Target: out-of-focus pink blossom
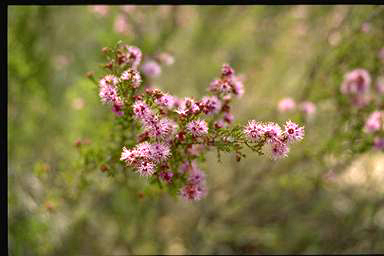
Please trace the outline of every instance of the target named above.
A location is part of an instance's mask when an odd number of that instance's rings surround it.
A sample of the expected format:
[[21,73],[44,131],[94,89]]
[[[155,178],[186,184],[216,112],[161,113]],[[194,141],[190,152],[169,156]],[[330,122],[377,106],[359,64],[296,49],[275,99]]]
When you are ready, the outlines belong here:
[[366,93],[369,89],[371,81],[371,78],[367,70],[363,69],[356,69],[350,72],[349,72],[345,75],[344,80],[342,84],[340,89],[343,94],[362,94]]
[[161,73],[161,69],[160,65],[156,62],[152,60],[145,62],[141,67],[144,74],[150,77],[156,77],[160,75]]
[[300,103],[299,107],[300,111],[304,113],[308,118],[310,118],[314,116],[316,112],[316,105],[313,103],[309,101],[305,101],[301,103]]
[[219,112],[222,106],[222,104],[220,100],[215,96],[204,96],[202,100],[200,105],[202,109],[202,110],[205,114],[210,115],[215,114]]
[[125,81],[129,81],[132,87],[134,88],[138,88],[140,85],[142,81],[140,74],[137,70],[130,68],[129,69],[123,72],[121,76],[121,80]]
[[95,13],[96,13],[101,16],[105,16],[107,15],[109,10],[109,6],[105,5],[92,5],[94,6],[90,6],[90,10]]
[[295,101],[291,98],[287,97],[288,98],[283,98],[283,99],[279,101],[278,106],[278,111],[281,112],[287,112],[292,110],[295,109],[296,105]]
[[372,27],[370,23],[368,22],[364,22],[361,27],[361,31],[365,33],[366,33],[370,32]]
[[123,15],[117,15],[114,22],[114,30],[118,33],[124,34],[128,34],[129,33],[131,29],[129,23],[128,23]]
[[364,128],[364,132],[369,133],[373,133],[379,130],[383,127],[383,122],[384,116],[383,112],[379,111],[374,111],[368,118],[365,124]]

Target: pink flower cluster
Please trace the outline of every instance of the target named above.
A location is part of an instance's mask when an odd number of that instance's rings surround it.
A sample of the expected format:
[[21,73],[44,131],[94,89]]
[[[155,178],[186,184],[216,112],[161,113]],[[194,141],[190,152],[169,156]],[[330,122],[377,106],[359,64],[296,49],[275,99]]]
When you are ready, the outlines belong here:
[[345,75],[344,80],[340,88],[341,93],[349,96],[351,101],[353,105],[359,108],[367,105],[370,101],[369,92],[371,82],[371,78],[367,70],[363,69],[356,69],[349,72]]
[[[358,108],[362,108],[367,106],[369,104],[380,106],[382,103],[382,96],[384,92],[384,81],[382,77],[378,77],[377,80],[376,93],[373,95],[378,97],[371,97],[370,92],[371,77],[366,69],[355,69],[345,75],[344,81],[341,85],[340,89],[343,94],[349,96],[351,101],[352,105]],[[383,142],[384,138],[378,136],[382,136],[384,129],[384,111],[376,110],[371,113],[366,120],[363,128],[363,132],[367,134],[372,134],[376,136],[373,141],[373,148],[378,149],[384,149]]]
[[127,149],[126,147],[123,147],[123,152],[122,152],[120,160],[125,161],[127,165],[128,165],[136,169],[138,173],[142,176],[150,176],[154,174],[156,169],[156,165],[160,164],[168,159],[170,155],[170,147],[165,143],[157,143],[151,144],[147,142],[139,143],[135,148],[131,149]]
[[191,163],[187,161],[182,165],[182,169],[183,173],[187,173],[187,183],[181,188],[180,192],[182,197],[186,200],[199,200],[206,196],[207,192],[206,186],[205,183],[205,173],[199,169],[198,169],[196,164],[195,162],[191,162]]
[[212,92],[216,94],[220,94],[227,95],[227,97],[230,97],[230,93],[232,93],[238,97],[241,97],[244,93],[244,87],[242,79],[240,77],[236,76],[234,71],[228,64],[224,64],[221,70],[221,75],[220,79],[216,79],[212,81],[208,89]]
[[252,120],[245,126],[243,131],[247,139],[253,142],[263,141],[267,142],[264,145],[264,151],[270,158],[275,160],[281,158],[286,157],[289,151],[289,144],[302,140],[304,136],[304,128],[291,121],[287,121],[285,125],[283,131],[278,124],[271,122],[267,123],[259,122]]
[[[201,200],[207,193],[205,174],[197,166],[197,160],[201,160],[205,153],[213,147],[223,151],[222,142],[226,143],[238,154],[237,148],[239,143],[244,143],[243,134],[238,126],[232,129],[228,126],[234,122],[234,116],[231,112],[232,95],[240,98],[244,93],[244,77],[235,75],[235,71],[227,63],[222,66],[219,79],[214,80],[208,87],[209,95],[204,96],[199,100],[189,97],[181,99],[155,88],[148,87],[148,83],[141,86],[143,82],[142,73],[146,78],[159,76],[161,72],[160,64],[169,65],[173,63],[172,56],[163,53],[150,58],[142,65],[140,64],[143,57],[140,49],[134,46],[124,45],[119,45],[113,50],[103,47],[103,51],[109,58],[109,62],[104,66],[114,73],[105,75],[99,82],[99,95],[103,103],[113,105],[113,111],[120,117],[120,122],[131,129],[123,132],[131,132],[136,140],[127,140],[125,135],[122,139],[127,146],[123,146],[120,158],[126,165],[134,170],[141,176],[164,183],[186,200]],[[272,159],[278,159],[286,156],[289,150],[288,146],[292,143],[303,139],[305,129],[290,121],[287,122],[283,130],[275,123],[260,123],[253,120],[243,129],[249,143],[259,144],[258,148],[264,147]],[[307,101],[306,112],[314,112],[314,107]]]
[[117,85],[119,82],[118,78],[113,75],[108,75],[101,79],[99,83],[100,87],[99,95],[103,103],[113,105],[112,111],[116,113],[119,116],[123,115],[122,109],[123,105],[123,103],[122,99],[118,95],[117,89]]

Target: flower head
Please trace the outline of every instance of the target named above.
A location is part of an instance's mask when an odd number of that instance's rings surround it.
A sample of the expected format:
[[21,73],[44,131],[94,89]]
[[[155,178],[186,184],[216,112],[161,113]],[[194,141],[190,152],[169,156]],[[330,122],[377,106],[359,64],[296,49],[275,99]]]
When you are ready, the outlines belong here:
[[280,140],[281,130],[280,126],[278,124],[271,122],[268,123],[263,125],[263,129],[266,140],[269,143],[273,143]]
[[172,182],[172,177],[175,175],[170,171],[163,171],[159,173],[160,178],[164,180],[165,182],[170,183]]
[[111,104],[115,102],[118,97],[117,92],[115,87],[111,85],[105,85],[100,87],[99,95],[101,99],[102,102],[106,104],[106,103],[110,103]]
[[138,165],[137,170],[137,172],[142,176],[151,176],[155,171],[155,165],[151,162],[147,161],[143,161]]
[[284,128],[284,132],[283,133],[285,138],[286,136],[288,143],[296,142],[302,140],[304,136],[304,127],[301,127],[295,123],[294,124],[291,120],[287,121]]
[[264,131],[264,125],[261,123],[254,120],[252,120],[248,122],[243,131],[247,138],[252,141],[256,141],[261,138],[262,135],[263,137]]
[[116,86],[118,83],[119,82],[117,77],[113,75],[107,75],[99,81],[99,83],[101,87],[108,86]]
[[200,170],[196,168],[192,168],[192,169],[189,173],[187,181],[190,184],[202,184],[205,180],[205,173]]
[[205,187],[199,184],[188,184],[181,188],[180,193],[181,197],[186,200],[200,200],[206,195],[206,191]]
[[288,156],[289,148],[287,144],[280,141],[275,141],[272,143],[268,143],[264,144],[263,148],[263,152],[271,159],[273,160],[277,160]]
[[187,131],[192,135],[195,137],[199,137],[207,134],[208,132],[208,127],[206,121],[197,119],[199,120],[190,121],[187,125]]
[[151,151],[151,159],[155,162],[157,163],[162,162],[168,159],[168,158],[171,154],[170,148],[168,144],[162,143],[154,143],[156,144],[152,144]]
[[383,122],[384,116],[383,112],[379,111],[374,111],[376,112],[371,113],[366,122],[364,128],[364,132],[368,133],[372,133],[376,131],[380,130],[380,128],[384,126]]
[[141,67],[144,74],[150,77],[155,77],[159,76],[161,72],[161,68],[159,64],[156,62],[152,60],[145,62]]
[[125,114],[124,113],[122,110],[124,104],[123,103],[119,97],[116,97],[114,102],[113,105],[112,110],[117,116],[121,116]]
[[218,113],[220,111],[222,104],[220,100],[215,96],[204,96],[202,100],[200,105],[202,108],[202,110],[205,114],[210,115]]
[[163,94],[162,96],[156,99],[155,98],[155,103],[160,106],[167,107],[165,108],[172,109],[176,104],[176,98],[171,95],[167,94]]
[[130,46],[126,45],[125,47],[126,49],[125,62],[129,64],[134,68],[136,68],[140,63],[142,59],[142,53],[140,49],[134,46]]
[[340,89],[343,94],[363,94],[368,91],[371,81],[371,79],[369,73],[364,69],[356,69],[346,74],[343,82]]
[[138,88],[140,85],[142,81],[140,74],[137,70],[130,68],[129,69],[123,72],[121,76],[121,80],[128,81],[129,81],[132,87],[134,88]]

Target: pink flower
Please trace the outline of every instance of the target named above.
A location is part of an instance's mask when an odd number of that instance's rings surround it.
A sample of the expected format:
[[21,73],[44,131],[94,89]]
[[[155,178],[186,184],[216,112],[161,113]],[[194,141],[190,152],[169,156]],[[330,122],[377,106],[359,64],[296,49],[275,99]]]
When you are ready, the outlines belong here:
[[160,106],[163,106],[169,109],[171,109],[176,106],[176,101],[175,97],[172,96],[168,94],[165,94],[160,97],[156,99],[155,98],[155,103]]
[[203,112],[208,115],[212,115],[217,113],[221,110],[222,104],[220,100],[215,96],[204,96],[202,100],[200,105],[202,109]]
[[114,102],[113,105],[112,111],[118,116],[123,116],[124,114],[124,112],[122,110],[124,104],[123,103],[120,98],[116,97]]
[[190,162],[188,161],[186,161],[182,163],[179,169],[179,173],[183,173],[182,174],[190,171],[195,168],[196,168],[196,163],[194,161]]
[[370,95],[364,94],[362,95],[359,94],[355,95],[351,95],[351,98],[350,98],[352,105],[358,108],[361,108],[367,105],[368,105],[371,100],[372,99]]
[[356,69],[352,71],[347,73],[341,86],[341,92],[344,94],[363,94],[369,90],[370,82],[371,84],[371,79],[369,73],[364,69]]
[[299,106],[300,111],[304,113],[306,116],[310,118],[314,116],[316,112],[316,105],[313,103],[309,101],[303,101]]
[[202,184],[205,180],[205,173],[200,170],[196,168],[193,168],[189,173],[187,181],[190,184]]
[[145,124],[149,135],[152,137],[156,137],[156,138],[165,140],[170,138],[176,131],[177,127],[177,124],[173,121],[167,118],[162,118],[159,122],[155,121],[151,123],[146,122],[148,123]]
[[366,33],[370,32],[371,28],[372,27],[370,23],[366,22],[364,22],[361,27],[361,31],[365,33]]
[[285,138],[287,138],[288,143],[296,142],[302,140],[304,136],[304,127],[300,127],[300,126],[294,123],[289,120],[289,121],[286,122],[286,125],[285,125],[283,134]]
[[216,120],[214,124],[215,128],[223,128],[225,125],[225,123],[223,119],[221,119],[217,121]]
[[168,144],[162,143],[156,143],[151,145],[151,158],[154,162],[159,163],[164,161],[168,159],[168,158],[171,154],[170,148]]
[[111,104],[115,102],[116,98],[118,97],[117,93],[116,88],[110,85],[105,85],[100,87],[99,95],[101,99],[102,102],[106,104],[107,103],[111,103]]
[[160,178],[164,180],[165,182],[170,183],[172,182],[172,177],[175,175],[170,171],[163,171],[159,173]]
[[181,188],[180,193],[181,197],[186,200],[200,200],[206,195],[206,191],[204,187],[202,185],[198,184],[188,184]]
[[138,88],[140,85],[142,81],[140,74],[138,71],[130,68],[129,69],[123,72],[121,76],[121,80],[125,81],[129,81],[132,87],[134,88]]
[[223,116],[224,121],[228,123],[229,124],[231,124],[233,122],[234,118],[233,114],[229,113],[230,112],[225,112]]
[[115,31],[118,33],[127,33],[129,26],[123,15],[119,15],[115,18],[114,27]]
[[281,133],[281,129],[279,125],[275,123],[271,122],[268,123],[263,125],[264,134],[268,143],[273,143],[280,140]]
[[375,149],[379,150],[383,150],[384,148],[384,138],[381,138],[377,137],[374,139],[374,143],[373,145]]
[[224,77],[232,77],[230,76],[234,75],[235,71],[234,73],[233,67],[232,69],[229,64],[223,64],[222,67],[221,72],[221,76]]
[[184,100],[179,103],[179,106],[177,110],[176,111],[179,115],[183,116],[187,116],[191,114],[195,114],[199,113],[200,109],[199,105],[191,98],[187,97],[185,97]]
[[145,141],[145,142],[138,144],[135,148],[137,152],[137,156],[142,159],[149,160],[147,161],[152,161],[153,159],[153,150],[152,146],[149,142]]
[[383,125],[383,120],[384,116],[383,112],[378,111],[374,111],[376,112],[371,113],[366,122],[364,128],[364,132],[369,133],[373,133],[376,131],[380,130]]
[[138,68],[137,67],[140,63],[142,59],[142,53],[140,49],[134,46],[129,46],[127,45],[125,46],[126,50],[126,57],[125,62],[131,65],[133,69],[134,68]]
[[155,171],[155,165],[152,163],[148,161],[142,161],[137,168],[137,172],[142,176],[152,176]]
[[199,120],[190,121],[187,125],[187,130],[192,136],[197,137],[199,137],[208,134],[208,127],[206,121],[197,119]]
[[137,119],[141,121],[145,124],[149,124],[153,123],[157,121],[157,119],[155,115],[147,104],[140,100],[137,100],[133,105],[133,112],[136,118]]
[[125,161],[128,165],[132,165],[136,159],[137,159],[138,155],[136,150],[129,150],[125,147],[123,147],[123,149],[120,160]]
[[255,141],[259,140],[264,133],[264,125],[261,123],[254,120],[252,120],[248,122],[248,123],[245,127],[243,133],[244,131],[244,133],[248,139],[255,142]]
[[118,83],[119,82],[117,77],[113,75],[106,75],[104,78],[99,81],[100,87],[107,86],[116,86]]
[[288,156],[289,148],[287,144],[277,140],[272,143],[270,143],[264,144],[263,150],[266,155],[271,159],[273,160],[277,160]]
[[278,111],[281,112],[287,112],[293,110],[296,106],[295,101],[291,98],[285,98],[281,100],[280,100],[278,104]]
[[151,60],[146,62],[141,67],[144,74],[150,77],[155,77],[159,76],[161,72],[161,68],[159,64],[156,62]]
[[209,91],[216,93],[218,93],[227,94],[232,92],[232,83],[231,79],[214,79],[209,86]]
[[233,82],[233,92],[238,98],[242,97],[245,91],[244,90],[244,85],[242,79],[239,77],[234,77]]

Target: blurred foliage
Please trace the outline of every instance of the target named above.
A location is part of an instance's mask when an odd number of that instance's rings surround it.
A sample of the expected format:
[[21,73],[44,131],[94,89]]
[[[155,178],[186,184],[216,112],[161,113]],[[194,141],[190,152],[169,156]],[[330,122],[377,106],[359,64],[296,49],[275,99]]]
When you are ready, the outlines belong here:
[[[10,255],[35,255],[176,254],[335,253],[384,253],[384,155],[370,148],[370,139],[362,133],[361,128],[368,113],[374,110],[375,106],[359,111],[352,110],[338,90],[345,73],[354,68],[367,68],[375,83],[377,77],[384,74],[383,64],[377,53],[384,45],[384,6],[344,6],[131,6],[127,8],[109,6],[106,14],[94,12],[90,6],[12,6],[8,8],[8,228]],[[84,74],[102,62],[101,47],[115,45],[118,40],[140,47],[144,53],[153,54],[165,51],[175,56],[176,64],[163,68],[161,77],[153,84],[180,97],[187,96],[201,97],[223,63],[230,63],[236,71],[246,76],[246,93],[233,110],[238,124],[244,124],[248,119],[284,121],[288,118],[306,124],[306,136],[303,143],[297,145],[286,159],[276,162],[264,159],[249,151],[246,158],[237,164],[233,155],[222,155],[220,164],[216,158],[216,152],[212,152],[203,166],[208,176],[209,193],[206,199],[196,203],[177,201],[160,191],[148,191],[147,181],[134,174],[110,177],[97,166],[83,169],[85,161],[102,161],[107,143],[111,139],[113,115],[99,100],[96,89]],[[277,100],[288,96],[298,101],[311,100],[317,104],[316,118],[307,121],[296,113],[281,114],[276,111]],[[116,32],[116,19],[121,15],[127,20],[125,32]],[[370,25],[365,33],[362,27],[364,23]]]

